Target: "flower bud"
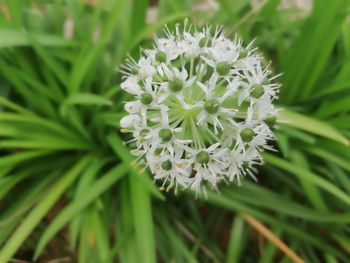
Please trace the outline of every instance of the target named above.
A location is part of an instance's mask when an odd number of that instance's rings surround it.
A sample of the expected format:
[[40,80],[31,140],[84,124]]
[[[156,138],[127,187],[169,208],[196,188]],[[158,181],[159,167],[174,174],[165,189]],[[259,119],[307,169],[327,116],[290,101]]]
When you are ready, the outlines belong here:
[[230,65],[226,62],[219,62],[216,66],[216,71],[217,71],[219,75],[224,76],[228,74],[230,70]]

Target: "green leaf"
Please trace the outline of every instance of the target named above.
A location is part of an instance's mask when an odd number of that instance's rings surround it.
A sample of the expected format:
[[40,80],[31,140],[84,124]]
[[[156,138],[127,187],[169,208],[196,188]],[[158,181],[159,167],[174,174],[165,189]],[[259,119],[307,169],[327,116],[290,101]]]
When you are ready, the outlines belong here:
[[350,206],[350,196],[334,185],[326,180],[309,171],[288,162],[278,157],[274,156],[270,154],[264,153],[263,156],[266,162],[276,166],[304,179],[322,188],[332,194],[340,200]]
[[131,17],[131,30],[133,34],[137,34],[138,33],[145,27],[146,23],[146,17],[149,3],[149,0],[134,0],[133,5]]
[[[318,188],[313,184],[309,182],[304,180],[303,178],[299,178],[301,184],[305,193],[308,197],[311,203],[319,210],[323,212],[325,212],[328,210],[326,205],[320,193]],[[298,166],[303,168],[309,170],[309,166],[307,161],[304,156],[300,153],[296,151],[293,151],[292,155],[292,159]]]
[[16,165],[21,162],[26,161],[31,159],[40,157],[51,153],[51,151],[43,150],[37,150],[33,151],[29,151],[17,153],[15,153],[11,155],[7,155],[3,157],[0,157],[0,168],[6,168],[7,166],[11,166]]
[[30,124],[48,129],[61,135],[68,138],[76,140],[83,143],[89,144],[85,141],[73,131],[58,122],[51,120],[43,118],[41,118],[35,115],[31,116],[12,113],[10,113],[0,112],[0,123],[3,121],[12,122],[17,123]]
[[289,234],[298,240],[302,240],[307,243],[311,243],[319,248],[324,250],[331,251],[339,257],[344,259],[344,256],[326,242],[323,240],[318,238],[304,230],[300,225],[295,226],[289,222],[283,221],[276,219],[269,214],[261,213],[256,210],[244,205],[229,197],[225,195],[220,195],[216,193],[210,191],[208,194],[208,202],[218,206],[225,209],[240,213],[248,213],[265,222],[275,226],[280,227]]
[[[23,46],[27,46],[31,45],[27,31],[22,30],[18,30],[2,28],[0,31],[1,38],[0,39],[0,48],[10,47]],[[42,34],[36,34],[30,33],[37,41],[40,45],[50,47],[70,46],[74,45],[74,42],[54,35]]]
[[244,226],[244,220],[239,215],[235,217],[234,222],[231,229],[230,242],[229,241],[228,252],[226,262],[228,263],[232,263],[239,262],[240,256],[243,250],[242,244],[243,246],[242,237]]
[[67,105],[104,105],[111,106],[112,104],[113,103],[109,100],[99,95],[92,94],[88,93],[80,93],[69,96],[64,103]]
[[47,244],[55,235],[62,227],[75,217],[75,215],[94,201],[96,200],[99,195],[100,195],[113,185],[125,175],[127,171],[126,165],[119,164],[99,179],[92,185],[85,190],[88,195],[85,194],[80,196],[65,208],[63,210],[53,221],[48,227],[45,231],[41,237],[37,246],[36,247],[34,259],[36,260],[43,250]]
[[156,253],[154,233],[154,228],[152,212],[151,199],[149,192],[145,187],[141,181],[137,180],[137,178],[133,176],[129,176],[130,184],[130,197],[134,218],[135,231],[136,239],[138,247],[138,253],[139,257],[143,262],[148,263],[156,262]]
[[66,173],[57,183],[52,186],[47,194],[30,213],[26,216],[21,224],[12,235],[4,246],[0,252],[0,263],[5,263],[9,261],[14,254],[19,248],[29,235],[39,223],[42,219],[64,192],[74,181],[78,177],[82,171],[91,160],[91,156],[85,156]]
[[332,1],[315,1],[312,14],[306,22],[298,39],[291,48],[285,63],[283,79],[284,79],[284,86],[282,92],[282,98],[286,98],[289,103],[298,97],[304,99],[318,94],[319,90],[316,84],[326,67],[333,48],[340,33],[343,22],[347,14],[346,10],[349,5],[349,0],[336,0]]
[[0,96],[0,105],[2,105],[12,110],[17,111],[17,112],[22,114],[25,115],[35,116],[32,112],[13,102],[9,100],[4,97]]
[[284,122],[288,125],[308,132],[330,139],[341,143],[345,145],[349,145],[349,140],[331,126],[326,123],[321,121],[289,110],[283,109],[280,113],[280,122]]

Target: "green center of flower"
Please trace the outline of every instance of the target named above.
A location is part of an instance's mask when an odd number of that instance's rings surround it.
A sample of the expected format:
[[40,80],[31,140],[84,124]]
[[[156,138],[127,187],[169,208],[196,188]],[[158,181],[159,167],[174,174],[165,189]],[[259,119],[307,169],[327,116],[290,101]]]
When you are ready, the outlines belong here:
[[244,58],[248,56],[248,50],[246,49],[242,49],[239,53],[239,58]]
[[266,85],[270,84],[270,80],[267,78],[265,78],[262,83],[262,85]]
[[213,114],[217,113],[217,112],[219,108],[220,104],[217,99],[212,99],[207,101],[206,101],[204,105],[204,108],[208,113]]
[[170,160],[166,160],[168,161],[164,161],[161,166],[162,166],[162,169],[166,171],[170,171],[172,168],[172,164]]
[[169,83],[169,87],[171,91],[176,92],[180,91],[183,87],[183,82],[179,79],[175,79]]
[[200,151],[196,156],[196,160],[198,163],[205,164],[209,162],[209,154],[205,151]]
[[165,52],[159,51],[158,51],[155,56],[155,60],[158,62],[166,62],[167,58]]
[[243,141],[245,142],[249,142],[254,138],[255,134],[255,133],[252,129],[248,128],[244,128],[241,132],[240,135]]
[[148,105],[152,103],[153,99],[152,95],[149,93],[143,93],[141,96],[141,100],[140,98],[141,102],[145,105]]
[[162,153],[163,149],[164,148],[157,148],[154,153],[155,153],[156,156],[158,156]]
[[167,142],[171,140],[170,139],[172,138],[172,133],[170,129],[163,129],[159,131],[159,136],[163,142]]
[[264,93],[264,89],[262,85],[260,84],[254,84],[252,87],[251,96],[255,98],[257,98],[261,97]]
[[226,62],[219,62],[216,66],[216,70],[219,75],[224,76],[228,74],[230,70],[230,65]]
[[271,116],[267,117],[264,121],[269,127],[272,127],[276,124],[277,120],[276,116]]
[[206,47],[210,47],[212,44],[212,40],[208,37],[203,37],[199,42],[199,47],[202,48],[206,46]]
[[140,131],[140,136],[143,137],[147,135],[149,131],[148,129],[144,129]]

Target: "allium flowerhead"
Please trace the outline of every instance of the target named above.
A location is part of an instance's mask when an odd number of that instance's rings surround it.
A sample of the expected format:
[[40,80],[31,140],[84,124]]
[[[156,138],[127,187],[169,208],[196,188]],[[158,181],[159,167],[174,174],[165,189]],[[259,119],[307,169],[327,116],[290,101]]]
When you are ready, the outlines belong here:
[[208,26],[201,30],[184,26],[183,28],[177,27],[174,33],[165,28],[166,37],[155,38],[154,49],[145,50],[138,62],[129,57],[124,67],[125,78],[121,85],[122,89],[133,95],[134,100],[125,103],[125,109],[129,114],[121,120],[122,131],[132,132],[134,148],[132,152],[145,162],[154,176],[154,180],[161,180],[163,187],[190,188],[199,194],[207,185],[216,190],[218,182],[238,180],[248,173],[254,178],[254,165],[262,163],[261,151],[265,148],[271,149],[267,142],[274,138],[271,129],[276,120],[276,111],[272,103],[277,96],[279,84],[274,83],[268,68],[263,65],[262,58],[250,44],[245,47],[237,36],[234,40],[227,39],[219,26],[214,30]]

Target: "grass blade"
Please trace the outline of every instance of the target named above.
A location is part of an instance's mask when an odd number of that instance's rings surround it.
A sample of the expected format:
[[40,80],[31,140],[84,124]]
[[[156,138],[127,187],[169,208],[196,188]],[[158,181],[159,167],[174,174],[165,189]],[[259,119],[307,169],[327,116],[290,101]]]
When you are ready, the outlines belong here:
[[91,160],[91,156],[85,156],[66,173],[50,190],[43,200],[32,210],[13,234],[9,239],[0,252],[0,263],[5,263],[9,261],[13,255],[30,234],[37,225],[63,193],[80,174],[85,167]]
[[326,123],[304,115],[284,109],[280,113],[280,120],[284,122],[290,126],[312,133],[329,139],[339,142],[345,145],[349,145],[349,140],[331,126]]
[[47,228],[41,237],[36,247],[34,259],[37,260],[38,256],[40,255],[47,244],[61,228],[71,220],[80,211],[96,200],[96,198],[104,192],[119,180],[125,175],[127,171],[127,166],[120,164],[111,170],[100,179],[84,191],[89,195],[83,195],[78,198],[64,209]]

